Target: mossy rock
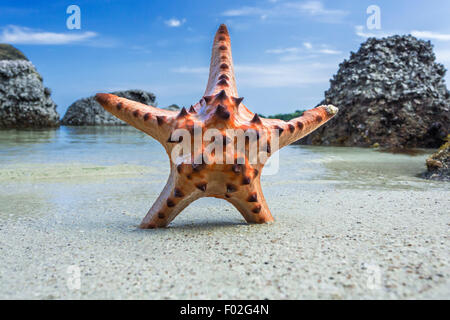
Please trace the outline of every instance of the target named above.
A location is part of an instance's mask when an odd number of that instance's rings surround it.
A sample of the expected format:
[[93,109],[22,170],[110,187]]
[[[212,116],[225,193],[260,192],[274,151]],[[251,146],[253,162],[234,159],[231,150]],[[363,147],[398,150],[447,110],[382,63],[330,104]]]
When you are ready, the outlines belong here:
[[24,60],[28,61],[28,60],[24,54],[20,51],[11,45],[7,44],[0,44],[0,60]]
[[427,172],[425,173],[425,177],[429,179],[436,180],[450,181],[450,134],[447,138],[447,142],[440,147],[437,152],[436,152],[426,159]]

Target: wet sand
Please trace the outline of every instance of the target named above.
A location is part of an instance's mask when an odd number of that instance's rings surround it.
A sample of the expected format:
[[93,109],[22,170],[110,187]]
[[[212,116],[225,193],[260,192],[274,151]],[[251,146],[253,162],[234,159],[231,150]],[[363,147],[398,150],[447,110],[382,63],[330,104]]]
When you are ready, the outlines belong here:
[[291,146],[280,151],[280,172],[262,178],[264,191],[276,222],[264,225],[247,225],[236,210],[225,202],[215,199],[200,199],[182,212],[167,229],[139,230],[137,226],[161,190],[168,173],[166,156],[156,143],[133,130],[80,128],[36,133],[0,132],[0,298],[51,299],[81,298],[192,299],[293,299],[314,298],[349,299],[450,298],[449,268],[450,184],[443,182],[430,182],[415,176],[423,171],[426,154],[413,156],[384,153],[366,149]]

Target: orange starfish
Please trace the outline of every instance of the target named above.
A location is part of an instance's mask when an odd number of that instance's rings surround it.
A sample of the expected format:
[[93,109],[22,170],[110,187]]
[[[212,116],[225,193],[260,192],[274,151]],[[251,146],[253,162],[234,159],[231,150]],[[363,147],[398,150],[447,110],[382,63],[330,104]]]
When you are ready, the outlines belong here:
[[[202,197],[214,197],[224,199],[234,205],[248,223],[263,223],[274,221],[261,190],[260,175],[268,157],[257,157],[256,160],[250,156],[251,149],[257,146],[269,156],[279,149],[296,141],[321,126],[335,115],[338,109],[331,105],[318,107],[304,112],[303,116],[287,121],[262,118],[248,110],[242,102],[243,98],[238,98],[232,59],[229,33],[225,25],[221,25],[216,34],[213,45],[209,77],[204,96],[188,110],[184,108],[179,112],[164,110],[108,94],[100,93],[96,95],[97,101],[109,112],[156,139],[163,145],[171,161],[169,178],[163,190],[141,223],[140,228],[150,228],[165,227],[186,207],[192,202]],[[248,139],[244,141],[244,148],[239,149],[234,136],[231,140],[228,133],[230,129],[235,130],[242,129]],[[187,155],[178,151],[183,143],[188,149]],[[178,134],[176,129],[186,129],[189,135]],[[207,142],[219,148],[209,149]],[[193,141],[194,148],[189,148]]]

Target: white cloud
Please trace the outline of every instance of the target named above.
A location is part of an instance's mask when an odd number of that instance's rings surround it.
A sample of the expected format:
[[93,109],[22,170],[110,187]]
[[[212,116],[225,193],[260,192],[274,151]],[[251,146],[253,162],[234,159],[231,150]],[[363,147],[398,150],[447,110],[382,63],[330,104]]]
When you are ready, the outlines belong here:
[[176,18],[172,18],[168,20],[167,20],[164,22],[167,26],[172,27],[179,27],[185,23],[186,21],[186,19],[182,19],[180,20]]
[[342,53],[341,51],[330,49],[320,49],[317,51],[324,54],[333,55],[337,55]]
[[293,47],[272,49],[266,50],[266,53],[272,54],[285,55],[281,60],[287,61],[298,60],[305,58],[305,54],[318,54],[333,55],[337,55],[342,54],[342,52],[331,48],[325,44],[314,45],[310,42],[303,42],[303,47]]
[[286,3],[287,7],[294,8],[299,10],[304,13],[314,16],[330,16],[339,17],[344,16],[348,14],[348,12],[342,10],[338,10],[326,9],[320,1],[306,1],[308,2],[296,3]]
[[[235,70],[237,81],[240,86],[254,87],[258,88],[275,87],[302,87],[313,84],[326,84],[332,75],[336,70],[336,64],[325,64],[308,61],[300,63],[282,63],[258,65],[245,64],[239,65],[235,65]],[[170,70],[173,72],[178,73],[197,75],[204,77],[206,80],[209,70],[207,67],[197,67],[193,68],[187,67],[181,67]]]
[[300,48],[292,47],[290,48],[286,48],[272,49],[266,50],[266,53],[276,54],[297,53],[301,51],[301,49]]
[[230,17],[251,16],[260,16],[263,21],[270,17],[287,17],[310,16],[321,22],[334,23],[341,22],[343,17],[349,14],[347,11],[331,9],[328,9],[319,1],[292,2],[278,3],[275,1],[268,1],[274,4],[272,6],[263,8],[261,7],[256,7],[244,6],[240,8],[225,11],[222,15]]
[[414,30],[412,31],[411,32],[411,36],[412,35],[419,38],[423,38],[436,40],[443,41],[450,41],[450,34],[446,34],[429,31],[422,31]]
[[244,6],[243,8],[227,10],[221,15],[230,17],[243,16],[258,15],[262,15],[266,14],[266,10],[260,8]]
[[250,87],[264,88],[273,87],[303,87],[313,84],[328,83],[329,80],[336,68],[334,64],[313,63],[309,61],[302,63],[280,63],[269,65],[237,65],[235,66],[237,80],[240,85]]
[[230,17],[251,16],[260,16],[261,21],[262,20],[266,20],[271,14],[268,10],[256,7],[250,7],[246,6],[238,9],[233,9],[225,11],[222,15],[225,16]]
[[80,33],[73,32],[61,33],[38,31],[26,27],[11,25],[4,28],[3,29],[0,35],[0,42],[3,42],[13,44],[25,44],[48,45],[60,45],[83,42],[97,36],[97,33],[88,31]]
[[309,42],[304,42],[303,44],[305,48],[310,49],[312,49],[312,44]]
[[198,67],[194,68],[190,67],[178,67],[180,68],[175,68],[171,69],[171,71],[176,73],[191,74],[208,74],[209,70],[209,68],[205,67]]

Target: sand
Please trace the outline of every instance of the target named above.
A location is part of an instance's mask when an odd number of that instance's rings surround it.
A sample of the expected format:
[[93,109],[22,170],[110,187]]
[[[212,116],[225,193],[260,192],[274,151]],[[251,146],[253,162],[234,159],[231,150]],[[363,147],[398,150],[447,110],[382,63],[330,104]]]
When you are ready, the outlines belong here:
[[292,147],[281,151],[282,167],[277,175],[263,177],[263,188],[275,219],[274,223],[262,225],[247,225],[236,210],[224,201],[213,199],[200,199],[182,212],[167,229],[139,230],[137,226],[157,196],[167,177],[164,155],[146,165],[134,163],[115,163],[60,162],[40,164],[34,163],[12,163],[0,167],[0,298],[6,299],[257,299],[407,299],[450,298],[449,267],[450,188],[448,183],[426,181],[410,174],[422,168],[425,155],[413,157],[379,153],[369,150],[346,148],[339,149]]
[[[302,200],[289,195],[280,196],[273,211],[277,222],[265,225],[245,225],[235,210],[218,201],[200,201],[177,218],[170,228],[158,230],[140,230],[136,228],[139,218],[108,209],[103,201],[98,202],[98,216],[89,216],[82,212],[77,215],[70,214],[59,219],[32,217],[16,219],[12,217],[1,223],[1,255],[0,298],[64,299],[68,298],[203,299],[292,299],[439,298],[450,298],[449,273],[449,202],[433,192],[375,192],[354,190],[302,194]],[[72,284],[70,266],[77,266],[80,271],[80,290],[74,289]]]

